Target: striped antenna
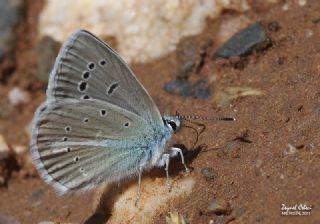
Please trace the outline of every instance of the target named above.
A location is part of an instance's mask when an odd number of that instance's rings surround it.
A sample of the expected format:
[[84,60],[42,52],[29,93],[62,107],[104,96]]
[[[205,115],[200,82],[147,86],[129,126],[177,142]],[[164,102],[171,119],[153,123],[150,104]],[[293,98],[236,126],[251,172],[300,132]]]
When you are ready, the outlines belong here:
[[180,119],[187,120],[185,119],[198,120],[202,120],[219,121],[233,121],[237,120],[233,117],[204,117],[196,115],[180,115],[177,110],[176,112],[176,116]]

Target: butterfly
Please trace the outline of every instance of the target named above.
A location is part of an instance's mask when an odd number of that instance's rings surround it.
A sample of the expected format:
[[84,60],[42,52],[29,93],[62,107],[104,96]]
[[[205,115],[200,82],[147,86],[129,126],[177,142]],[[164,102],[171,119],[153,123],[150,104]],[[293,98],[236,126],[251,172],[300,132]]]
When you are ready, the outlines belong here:
[[33,161],[42,178],[61,194],[72,192],[88,191],[103,182],[114,183],[131,177],[138,176],[138,200],[141,193],[141,179],[143,171],[149,170],[154,167],[165,166],[168,188],[170,187],[168,170],[170,158],[179,154],[186,170],[189,171],[184,161],[184,157],[180,148],[170,147],[168,143],[175,132],[180,129],[182,120],[180,116],[161,116],[159,110],[146,90],[141,84],[127,65],[113,49],[101,40],[86,30],[79,30],[72,34],[60,50],[49,78],[46,101],[40,105],[35,114],[32,125],[31,152]]

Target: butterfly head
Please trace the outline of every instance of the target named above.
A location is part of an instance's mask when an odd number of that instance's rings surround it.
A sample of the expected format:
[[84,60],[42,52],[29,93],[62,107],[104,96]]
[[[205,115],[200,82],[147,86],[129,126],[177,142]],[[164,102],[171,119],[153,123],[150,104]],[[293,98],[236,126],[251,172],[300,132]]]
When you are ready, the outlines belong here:
[[162,117],[165,127],[166,127],[173,132],[176,132],[180,129],[181,125],[181,118],[178,116],[163,116],[163,119]]

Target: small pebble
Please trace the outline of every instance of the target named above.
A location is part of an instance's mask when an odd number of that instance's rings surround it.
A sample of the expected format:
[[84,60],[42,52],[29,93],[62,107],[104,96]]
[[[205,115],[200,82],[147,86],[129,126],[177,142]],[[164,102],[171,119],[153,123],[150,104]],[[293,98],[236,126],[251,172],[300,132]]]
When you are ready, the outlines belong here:
[[166,223],[169,224],[186,224],[186,222],[183,216],[177,212],[170,212],[169,216],[166,216]]
[[201,174],[207,178],[210,179],[216,179],[218,177],[218,173],[211,167],[206,167],[201,169]]
[[312,37],[313,35],[313,31],[309,29],[308,28],[305,32],[305,36],[308,38]]
[[184,96],[192,96],[192,90],[191,92],[192,86],[193,85],[189,82],[184,80],[175,80],[170,82],[166,84],[165,83],[164,89],[166,92],[177,95]]
[[301,7],[306,5],[307,4],[307,0],[298,0],[299,7],[300,5]]
[[8,145],[6,141],[5,142],[5,138],[1,135],[0,136],[0,160],[1,160],[5,159],[9,157],[9,150],[10,150]]
[[290,155],[294,154],[298,151],[297,148],[290,144],[287,144],[287,148],[288,147],[284,152],[285,155]]
[[282,10],[284,11],[288,11],[289,7],[289,5],[290,4],[286,3],[282,6]]
[[260,168],[262,166],[263,162],[261,159],[257,159],[255,164],[256,168]]
[[247,210],[243,207],[239,207],[241,208],[237,208],[233,209],[232,214],[235,218],[238,218],[242,216],[246,211]]
[[200,80],[195,83],[194,83],[192,87],[193,97],[199,99],[208,99],[211,95],[211,91],[209,86],[205,80]]
[[43,196],[45,191],[44,190],[40,188],[40,189],[35,190],[32,192],[30,198],[29,196],[29,201],[32,202],[40,200]]
[[[2,175],[1,177],[2,173],[1,175],[1,168],[0,170],[0,186],[1,186],[5,184],[5,179]],[[1,223],[1,222],[0,221],[0,223]]]
[[13,150],[15,154],[20,155],[25,153],[26,151],[27,153],[28,148],[26,146],[20,145],[13,145],[12,147],[12,151]]
[[278,22],[277,21],[274,21],[270,22],[267,26],[269,31],[273,32],[277,32],[280,28],[280,26]]
[[8,98],[11,105],[15,106],[20,104],[24,104],[29,102],[31,98],[29,93],[23,90],[22,91],[19,87],[15,87],[11,89],[8,95]]
[[215,219],[214,224],[226,224],[226,217],[222,215],[222,216],[215,217],[217,218]]
[[215,213],[215,214],[220,216],[221,215],[229,215],[231,212],[231,208],[229,202],[223,199],[215,199],[209,203],[208,207],[208,211],[211,212]]
[[0,213],[0,223],[3,224],[20,224],[20,222],[16,220],[12,217],[7,215],[8,214]]

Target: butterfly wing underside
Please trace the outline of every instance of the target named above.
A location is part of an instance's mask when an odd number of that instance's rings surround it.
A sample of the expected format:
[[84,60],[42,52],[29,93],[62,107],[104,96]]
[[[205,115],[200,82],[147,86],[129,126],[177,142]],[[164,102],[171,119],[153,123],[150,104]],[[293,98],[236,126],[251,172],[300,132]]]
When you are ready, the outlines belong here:
[[69,38],[61,49],[49,78],[47,93],[47,101],[40,106],[34,118],[31,144],[32,158],[37,168],[44,179],[55,187],[59,193],[89,189],[101,182],[113,182],[136,174],[138,165],[146,154],[146,149],[151,146],[152,138],[155,134],[162,130],[164,126],[159,111],[149,95],[120,56],[105,43],[87,31],[81,30],[76,32]]
[[142,143],[136,140],[136,134],[135,130],[139,129],[141,135],[148,136],[152,131],[143,119],[135,114],[108,103],[101,102],[94,100],[75,100],[69,100],[63,103],[43,104],[38,110],[37,115],[37,119],[33,127],[32,158],[40,173],[45,180],[54,186],[59,193],[63,193],[81,190],[88,190],[101,182],[113,182],[130,176],[136,174],[138,165],[144,156],[144,151],[148,146],[147,142]]

